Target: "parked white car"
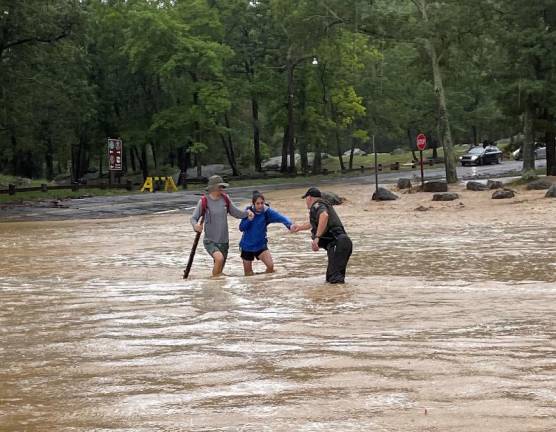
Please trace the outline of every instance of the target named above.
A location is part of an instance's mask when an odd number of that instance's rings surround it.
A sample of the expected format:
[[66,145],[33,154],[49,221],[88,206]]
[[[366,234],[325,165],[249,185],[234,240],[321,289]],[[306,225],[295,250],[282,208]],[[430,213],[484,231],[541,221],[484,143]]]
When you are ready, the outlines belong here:
[[[535,148],[535,159],[546,159],[546,148],[545,146],[542,146]],[[514,160],[522,160],[522,148],[519,148],[512,153]]]
[[[359,148],[355,148],[354,151],[354,155],[361,156],[363,156],[367,154],[366,152]],[[351,152],[351,150],[346,150],[343,155],[346,156],[350,156]]]

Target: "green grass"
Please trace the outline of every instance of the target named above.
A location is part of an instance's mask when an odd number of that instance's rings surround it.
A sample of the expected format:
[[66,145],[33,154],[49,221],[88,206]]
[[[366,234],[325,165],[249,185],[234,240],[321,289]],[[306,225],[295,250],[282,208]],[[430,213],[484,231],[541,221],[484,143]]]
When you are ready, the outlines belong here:
[[46,192],[37,191],[29,192],[18,192],[14,195],[0,194],[0,204],[12,204],[35,201],[41,201],[62,200],[70,198],[76,198],[96,196],[105,196],[122,195],[134,193],[123,189],[106,189],[95,188],[91,189],[84,189],[79,191],[63,190],[53,190]]
[[[402,170],[404,164],[411,164],[413,157],[411,151],[407,151],[401,154],[381,153],[378,154],[378,163],[382,164],[384,168],[388,168],[392,163],[399,162],[401,166],[400,167]],[[356,170],[362,165],[368,168],[374,167],[374,155],[370,154],[363,156],[354,156],[353,166]],[[330,155],[330,157],[322,161],[323,168],[325,168],[331,171],[336,171],[340,169],[339,160],[337,156]],[[459,156],[465,153],[467,146],[455,146],[456,155]],[[424,158],[432,158],[433,150],[426,150],[422,153]],[[444,154],[442,148],[437,149],[438,158],[442,159]],[[349,162],[349,156],[344,156],[343,158],[345,166],[347,167]],[[419,156],[418,151],[415,155]]]
[[546,168],[536,168],[535,171],[537,178],[519,178],[507,184],[510,186],[521,186],[526,185],[531,182],[535,180],[539,177],[547,175],[546,174]]
[[46,184],[50,183],[45,179],[24,179],[20,177],[13,176],[0,174],[0,188],[7,189],[9,184],[14,184],[18,187],[37,187],[44,183]]

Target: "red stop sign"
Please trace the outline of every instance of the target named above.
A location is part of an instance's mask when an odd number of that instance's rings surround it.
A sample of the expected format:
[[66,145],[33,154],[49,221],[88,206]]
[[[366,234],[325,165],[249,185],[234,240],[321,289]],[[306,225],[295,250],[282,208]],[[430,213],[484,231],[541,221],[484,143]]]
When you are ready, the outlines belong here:
[[426,149],[427,143],[427,139],[425,135],[421,133],[422,134],[417,135],[417,146],[418,150],[422,151]]

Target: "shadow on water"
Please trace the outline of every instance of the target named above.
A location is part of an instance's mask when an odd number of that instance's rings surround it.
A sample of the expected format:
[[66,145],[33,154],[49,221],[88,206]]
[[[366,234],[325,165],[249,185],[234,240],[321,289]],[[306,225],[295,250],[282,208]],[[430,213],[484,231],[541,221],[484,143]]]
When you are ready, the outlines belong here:
[[400,229],[393,233],[370,233],[354,227],[355,252],[351,263],[349,284],[329,287],[323,283],[325,256],[309,252],[307,236],[292,236],[277,228],[271,228],[272,250],[279,267],[276,274],[242,277],[237,251],[232,250],[226,278],[208,279],[210,259],[200,250],[191,281],[180,280],[185,260],[183,250],[192,241],[189,232],[174,227],[183,220],[170,216],[110,222],[2,225],[0,297],[0,431],[80,430],[143,431],[160,430],[279,431],[442,430],[459,431],[482,430],[487,420],[491,431],[552,430],[556,413],[554,323],[556,235],[553,229],[535,226],[507,230],[496,226],[430,233]]

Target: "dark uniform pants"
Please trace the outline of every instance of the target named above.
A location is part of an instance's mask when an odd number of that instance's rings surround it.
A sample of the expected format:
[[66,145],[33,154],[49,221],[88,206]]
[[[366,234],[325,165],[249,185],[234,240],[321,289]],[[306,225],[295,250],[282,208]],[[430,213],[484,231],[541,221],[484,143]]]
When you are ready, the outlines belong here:
[[352,253],[352,241],[346,234],[342,234],[337,237],[335,241],[329,244],[327,248],[328,258],[328,265],[326,275],[326,281],[330,283],[343,283],[345,278],[346,268],[350,257]]

